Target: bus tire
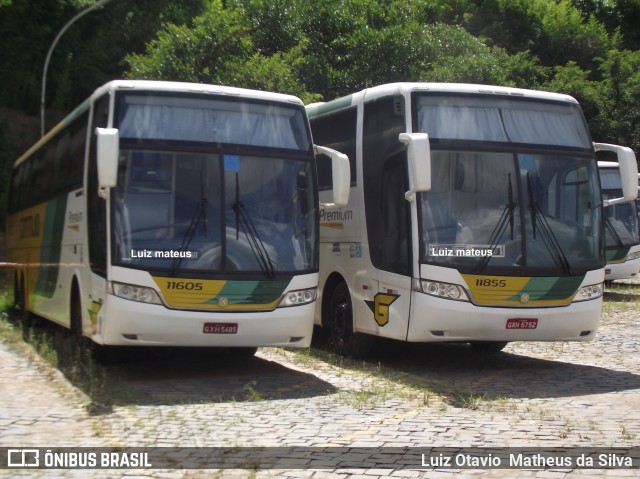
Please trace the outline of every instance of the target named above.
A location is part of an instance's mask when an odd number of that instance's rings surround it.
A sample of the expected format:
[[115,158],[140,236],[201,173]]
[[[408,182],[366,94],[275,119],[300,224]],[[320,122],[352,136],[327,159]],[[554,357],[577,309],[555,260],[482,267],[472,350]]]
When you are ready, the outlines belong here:
[[471,342],[470,344],[473,350],[478,353],[485,354],[494,354],[502,351],[509,342],[493,341],[480,341],[476,342]]
[[328,327],[329,339],[329,344],[332,350],[336,353],[344,356],[361,357],[367,354],[370,348],[371,338],[365,335],[354,332],[352,306],[350,294],[348,287],[345,282],[341,282],[336,285],[331,294],[326,323]]
[[14,276],[14,289],[13,294],[14,304],[14,308],[17,314],[22,314],[25,308],[24,287],[17,271]]
[[17,316],[21,327],[23,340],[28,343],[31,333],[31,329],[34,327],[36,322],[34,316],[27,310],[26,290],[26,286],[24,282],[24,278],[20,279],[17,273],[16,274],[14,285],[14,303]]
[[72,333],[78,340],[82,340],[83,336],[82,313],[81,301],[80,297],[79,288],[75,280],[72,287],[72,292],[70,302],[70,328]]

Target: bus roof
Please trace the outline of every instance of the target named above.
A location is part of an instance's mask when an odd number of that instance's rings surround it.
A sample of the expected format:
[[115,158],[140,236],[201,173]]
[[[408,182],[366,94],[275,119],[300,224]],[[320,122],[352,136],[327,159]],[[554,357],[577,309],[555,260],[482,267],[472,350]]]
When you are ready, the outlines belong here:
[[462,93],[471,94],[494,95],[502,97],[509,96],[551,101],[568,102],[578,104],[577,100],[569,95],[535,90],[531,90],[509,87],[475,84],[453,83],[425,83],[404,82],[386,84],[373,87],[324,103],[316,103],[306,106],[309,116],[317,116],[350,106],[357,102],[395,95],[402,95],[413,92],[425,91],[447,93]]
[[113,80],[99,87],[84,101],[26,151],[14,164],[14,167],[18,166],[38,148],[54,136],[62,129],[90,108],[91,104],[97,99],[107,93],[118,90],[199,93],[222,95],[260,100],[288,103],[303,106],[303,102],[297,97],[292,95],[218,85],[181,82],[142,80]]
[[204,93],[225,95],[280,102],[285,102],[302,105],[302,101],[298,98],[292,95],[218,85],[195,83],[164,81],[142,80],[114,80],[96,89],[90,98],[94,100],[109,91],[122,90],[129,90],[133,91],[137,90],[194,93]]

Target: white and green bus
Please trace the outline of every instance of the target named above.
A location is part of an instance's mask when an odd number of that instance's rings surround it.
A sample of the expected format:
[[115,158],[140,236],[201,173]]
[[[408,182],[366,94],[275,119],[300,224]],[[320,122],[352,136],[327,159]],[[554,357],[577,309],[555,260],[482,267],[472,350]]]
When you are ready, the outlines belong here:
[[9,260],[15,264],[16,303],[25,311],[70,328],[79,336],[88,337],[99,345],[237,347],[250,351],[259,346],[307,347],[311,339],[318,279],[320,207],[316,174],[316,151],[331,155],[336,183],[335,204],[346,204],[349,192],[348,161],[343,154],[313,146],[304,103],[294,96],[211,85],[142,81],[113,81],[103,86],[14,163],[7,232]]
[[[640,234],[639,221],[636,201],[615,204],[605,209],[604,216],[605,252],[607,264],[605,270],[605,281],[637,277],[640,270]],[[598,164],[603,198],[607,200],[622,196],[622,181],[617,163],[609,161],[599,161]]]
[[[316,307],[316,323],[327,330],[334,349],[345,354],[362,352],[371,335],[411,342],[466,342],[482,350],[501,350],[509,341],[584,341],[594,338],[601,313],[605,262],[603,207],[595,149],[612,150],[617,156],[622,174],[622,197],[606,201],[607,205],[636,198],[637,167],[634,153],[628,148],[593,143],[577,100],[565,95],[494,86],[427,83],[399,83],[377,86],[333,101],[307,106],[314,141],[346,153],[351,158],[351,192],[348,206],[325,209],[321,216],[320,297]],[[331,176],[319,168],[320,191],[331,189]]]

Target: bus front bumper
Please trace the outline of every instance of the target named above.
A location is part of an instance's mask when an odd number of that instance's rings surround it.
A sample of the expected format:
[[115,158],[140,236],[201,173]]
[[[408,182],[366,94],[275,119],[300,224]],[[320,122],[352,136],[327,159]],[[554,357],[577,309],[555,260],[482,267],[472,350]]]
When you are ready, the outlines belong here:
[[408,330],[407,340],[417,342],[524,341],[588,341],[593,339],[598,328],[602,305],[602,298],[589,301],[576,302],[561,308],[513,308],[479,307],[470,303],[437,298],[423,293],[414,292],[411,319]]
[[610,281],[620,279],[633,278],[637,277],[640,270],[640,258],[620,263],[607,264],[605,268],[605,281]]
[[134,346],[183,346],[206,347],[249,347],[264,346],[302,348],[310,346],[313,329],[313,318],[315,303],[298,306],[279,308],[266,312],[249,312],[217,313],[195,311],[173,310],[160,305],[140,303],[124,299],[108,294],[102,312],[98,317],[97,331],[93,338],[97,343],[105,345]]

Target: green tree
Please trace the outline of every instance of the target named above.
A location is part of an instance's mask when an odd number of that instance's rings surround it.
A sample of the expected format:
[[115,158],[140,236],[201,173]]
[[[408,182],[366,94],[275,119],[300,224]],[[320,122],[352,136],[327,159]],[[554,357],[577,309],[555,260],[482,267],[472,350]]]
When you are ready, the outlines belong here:
[[[124,69],[122,59],[126,53],[142,51],[163,21],[182,22],[202,10],[204,0],[139,0],[135,2],[114,0],[105,6],[90,13],[71,26],[64,34],[53,52],[47,77],[47,105],[66,113],[81,102],[99,85],[111,79],[121,77]],[[0,91],[0,105],[22,110],[35,115],[39,109],[42,72],[46,54],[53,40],[64,25],[79,12],[94,2],[90,0],[14,0],[0,5],[0,41],[4,47],[0,51],[0,76],[3,80],[3,87]]]
[[602,105],[601,116],[602,125],[611,141],[629,146],[636,151],[640,152],[640,111],[637,107],[640,103],[640,51],[624,51],[612,50],[601,60],[600,71],[603,78],[599,86],[600,100]]
[[165,24],[158,32],[156,38],[149,43],[144,54],[134,54],[127,56],[125,60],[129,66],[126,76],[130,78],[158,79],[220,84],[249,88],[271,90],[293,94],[312,100],[317,97],[308,94],[298,79],[294,69],[297,59],[295,52],[273,52],[269,55],[265,55],[255,48],[249,22],[239,7],[225,7],[220,0],[211,0],[202,15],[194,18],[190,25]]
[[249,21],[258,51],[283,52],[298,44],[299,50],[295,69],[308,90],[321,94],[323,98],[330,99],[371,85],[396,81],[458,81],[511,84],[523,85],[532,78],[545,78],[536,59],[527,52],[517,53],[517,62],[501,48],[491,47],[459,26],[431,21],[433,16],[427,9],[433,2],[378,1],[332,0],[321,1],[277,0],[274,6],[265,0],[238,0]]
[[573,0],[573,4],[580,10],[585,17],[593,16],[606,27],[607,31],[612,35],[617,33],[621,34],[622,48],[630,50],[635,50],[640,49],[640,30],[637,28],[640,23],[640,1],[636,0]]
[[562,65],[572,60],[583,68],[595,69],[593,59],[611,48],[614,37],[610,36],[604,25],[592,16],[585,16],[568,0],[467,0],[461,25],[474,35],[487,39],[487,43],[505,48],[511,54],[526,51],[539,58],[542,64],[548,66]]
[[604,58],[597,58],[600,80],[592,80],[590,72],[579,68],[574,62],[556,68],[552,79],[544,85],[545,89],[571,94],[579,101],[585,114],[593,137],[595,141],[615,143],[628,146],[636,151],[640,151],[640,111],[634,106],[640,103],[640,52],[610,50]]

